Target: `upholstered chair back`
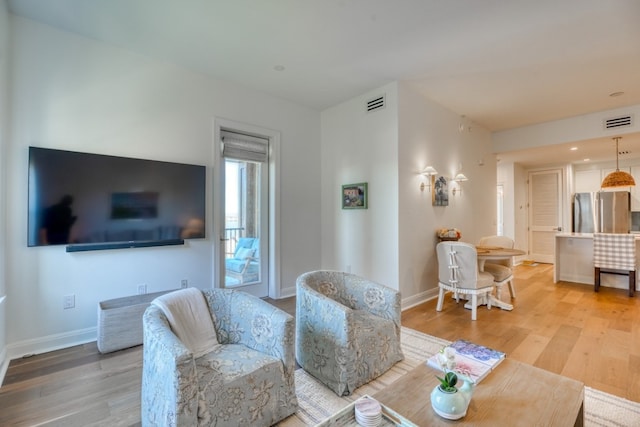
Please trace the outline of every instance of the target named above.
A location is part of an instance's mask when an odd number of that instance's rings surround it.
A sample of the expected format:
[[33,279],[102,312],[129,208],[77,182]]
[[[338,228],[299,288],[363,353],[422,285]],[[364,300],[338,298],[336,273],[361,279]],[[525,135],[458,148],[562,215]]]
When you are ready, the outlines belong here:
[[476,289],[478,286],[478,269],[477,252],[475,246],[462,242],[454,242],[446,241],[440,242],[437,246],[438,272],[440,282],[460,288],[469,289]]
[[[515,244],[514,240],[512,238],[505,236],[486,236],[481,238],[477,246],[494,247],[498,247],[510,249],[513,249]],[[511,268],[513,265],[513,258],[512,257],[502,260],[493,260],[489,263],[503,265]]]
[[636,270],[636,239],[634,234],[594,233],[594,266],[599,268],[621,270]]

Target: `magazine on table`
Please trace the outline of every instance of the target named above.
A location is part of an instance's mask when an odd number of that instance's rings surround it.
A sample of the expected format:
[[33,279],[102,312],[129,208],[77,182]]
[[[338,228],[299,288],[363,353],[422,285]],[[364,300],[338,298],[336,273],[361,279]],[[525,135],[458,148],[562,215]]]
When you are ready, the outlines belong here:
[[477,384],[483,379],[497,366],[504,360],[506,353],[496,350],[464,340],[460,339],[443,348],[441,351],[432,356],[427,360],[427,364],[436,369],[443,371],[447,370],[455,372],[457,374],[468,378]]

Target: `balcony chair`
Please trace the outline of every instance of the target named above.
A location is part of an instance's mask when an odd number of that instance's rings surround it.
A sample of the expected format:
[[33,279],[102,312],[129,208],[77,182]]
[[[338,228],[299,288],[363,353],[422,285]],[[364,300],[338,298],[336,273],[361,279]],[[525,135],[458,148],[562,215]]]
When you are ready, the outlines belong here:
[[297,278],[296,319],[296,360],[302,368],[340,396],[349,395],[358,387],[378,377],[404,358],[400,343],[400,292],[352,274],[333,271],[311,271],[303,274]]
[[186,288],[155,298],[143,315],[143,359],[141,405],[141,426],[271,426],[295,412],[298,406],[295,392],[294,317],[256,297],[237,290],[221,289],[200,290],[195,288]]
[[438,263],[439,293],[436,311],[442,311],[445,293],[450,290],[458,303],[460,295],[471,295],[471,320],[477,320],[478,296],[482,297],[487,305],[487,309],[491,309],[491,300],[490,295],[494,287],[494,278],[490,273],[478,271],[477,252],[475,246],[467,243],[459,242],[445,241],[437,244],[436,250]]
[[[484,265],[484,271],[490,273],[494,278],[494,284],[496,288],[496,299],[501,299],[502,286],[508,282],[510,294],[512,299],[516,297],[515,289],[513,281],[513,256],[508,259],[502,260],[496,260],[486,261]],[[514,248],[515,243],[513,239],[505,236],[487,236],[481,238],[478,245],[487,247],[491,246],[512,249]]]
[[629,289],[628,294],[630,297],[634,296],[636,284],[636,272],[638,268],[636,257],[636,242],[635,235],[631,234],[594,233],[593,241],[594,259],[594,291],[598,293],[600,286],[600,277],[601,273],[629,275]]
[[225,274],[234,280],[231,281],[234,284],[241,284],[258,281],[259,277],[259,254],[260,238],[253,238],[245,237],[239,239],[233,256],[234,257],[225,259]]

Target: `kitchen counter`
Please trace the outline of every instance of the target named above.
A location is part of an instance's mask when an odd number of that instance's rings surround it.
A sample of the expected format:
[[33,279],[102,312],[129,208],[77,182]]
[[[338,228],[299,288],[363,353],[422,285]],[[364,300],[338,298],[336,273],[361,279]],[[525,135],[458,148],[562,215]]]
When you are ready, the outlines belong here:
[[[564,281],[594,285],[593,244],[593,233],[558,233],[555,237],[555,251],[554,282]],[[609,274],[603,273],[601,277],[601,286],[623,289],[628,289],[628,277],[624,275]],[[636,234],[636,257],[640,256],[640,234]],[[640,279],[640,274],[636,274],[637,279]],[[639,285],[636,281],[636,291]]]

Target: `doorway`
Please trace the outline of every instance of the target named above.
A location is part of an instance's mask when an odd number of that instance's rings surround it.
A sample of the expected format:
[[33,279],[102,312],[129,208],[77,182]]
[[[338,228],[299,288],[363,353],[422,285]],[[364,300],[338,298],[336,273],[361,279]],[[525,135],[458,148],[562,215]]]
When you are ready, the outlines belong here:
[[277,215],[275,208],[272,179],[274,164],[272,160],[273,146],[277,141],[272,131],[263,131],[254,127],[222,120],[216,120],[216,133],[218,143],[216,167],[217,171],[214,195],[214,225],[219,231],[219,244],[214,253],[216,259],[215,265],[214,283],[216,287],[241,290],[260,297],[277,297],[275,262],[273,238]]

